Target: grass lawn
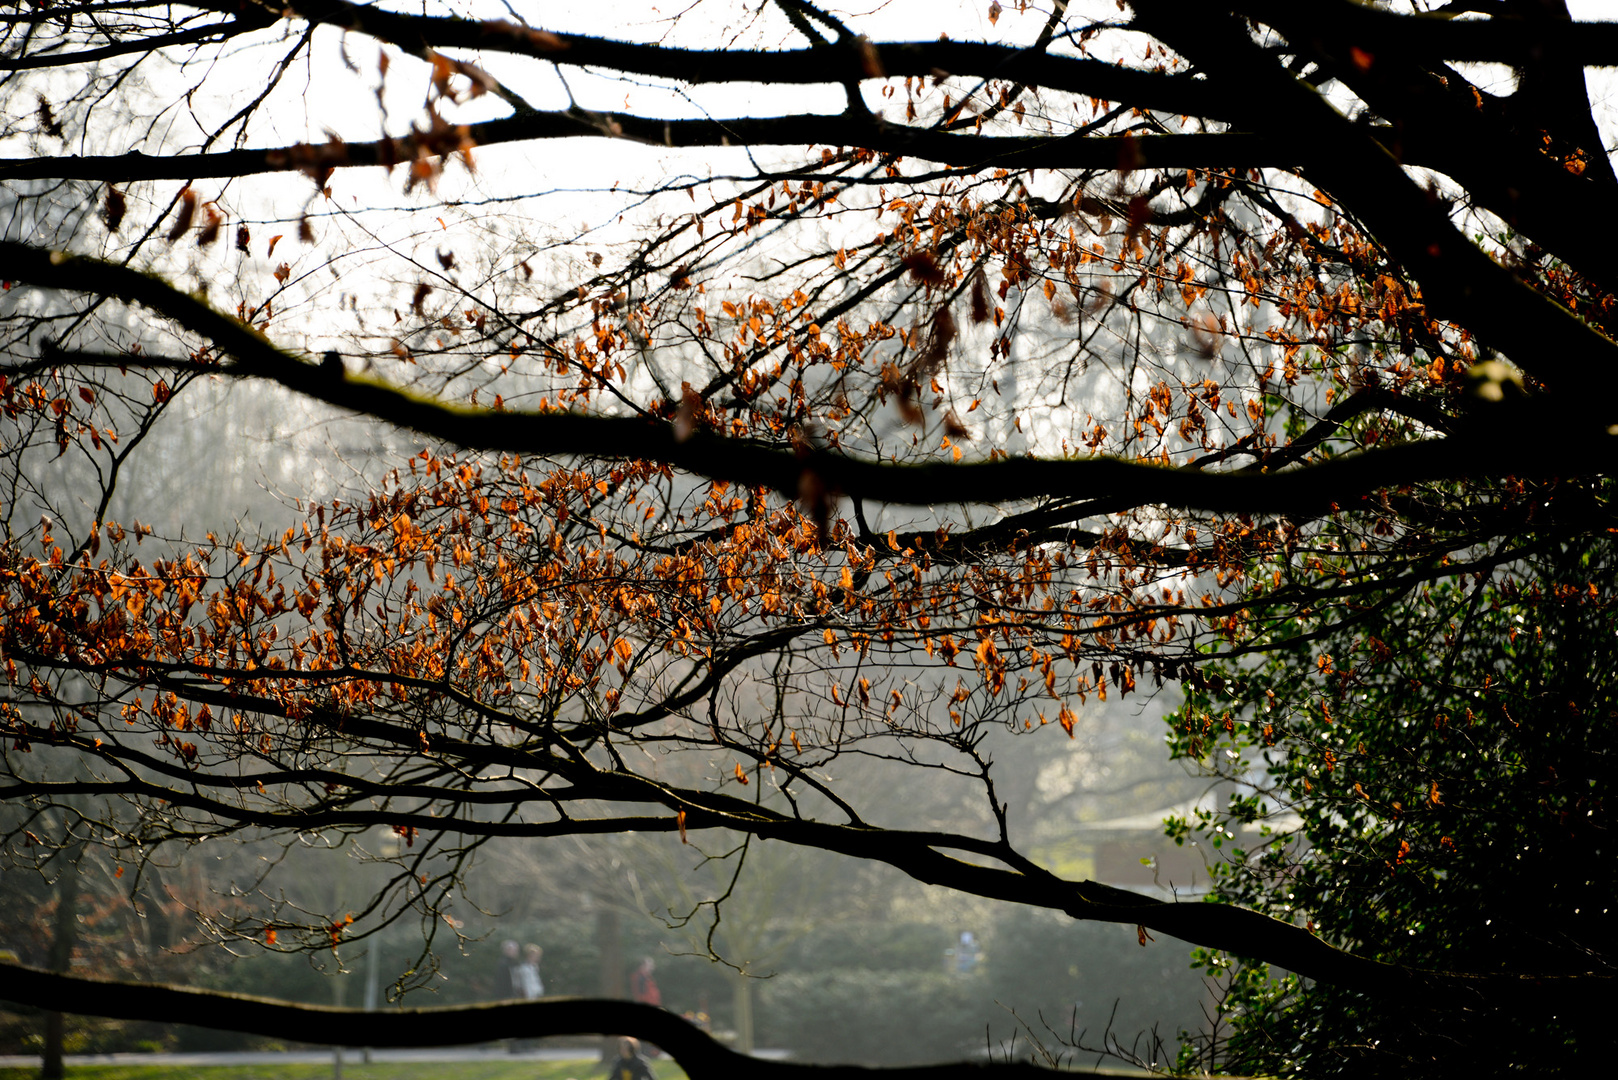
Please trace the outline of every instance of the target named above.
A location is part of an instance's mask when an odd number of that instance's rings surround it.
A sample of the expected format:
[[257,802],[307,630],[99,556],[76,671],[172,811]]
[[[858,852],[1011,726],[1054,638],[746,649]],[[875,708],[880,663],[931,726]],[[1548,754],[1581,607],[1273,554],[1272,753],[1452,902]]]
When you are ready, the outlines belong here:
[[[554,1061],[520,1060],[502,1061],[413,1062],[360,1064],[346,1061],[342,1070],[343,1080],[546,1080],[588,1079],[601,1076],[604,1068],[597,1060]],[[229,1066],[97,1065],[68,1067],[66,1076],[80,1080],[332,1080],[334,1067],[328,1063],[291,1063]],[[651,1063],[658,1080],[685,1080],[685,1074],[673,1062],[663,1059]],[[36,1080],[38,1068],[0,1068],[0,1080]]]

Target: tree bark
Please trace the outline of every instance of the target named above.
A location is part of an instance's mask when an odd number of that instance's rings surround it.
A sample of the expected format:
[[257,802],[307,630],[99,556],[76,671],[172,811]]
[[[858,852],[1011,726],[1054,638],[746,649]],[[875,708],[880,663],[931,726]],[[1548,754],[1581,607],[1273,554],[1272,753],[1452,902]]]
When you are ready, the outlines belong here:
[[[70,972],[73,951],[77,938],[77,902],[80,848],[73,847],[63,853],[63,862],[55,883],[57,903],[53,921],[53,935],[49,959],[51,972],[62,974]],[[43,1080],[62,1080],[64,1073],[65,1017],[62,1011],[55,1008],[44,1015],[44,1043],[40,1075]]]

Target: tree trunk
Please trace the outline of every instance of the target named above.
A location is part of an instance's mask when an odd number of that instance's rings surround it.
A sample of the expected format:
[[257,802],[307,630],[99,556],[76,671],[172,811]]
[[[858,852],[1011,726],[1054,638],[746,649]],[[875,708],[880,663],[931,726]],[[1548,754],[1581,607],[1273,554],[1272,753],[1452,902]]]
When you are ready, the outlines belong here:
[[[53,924],[53,937],[50,954],[50,970],[57,973],[69,974],[76,935],[76,903],[79,877],[78,850],[71,849],[63,853],[63,863],[56,880],[57,903]],[[42,1080],[61,1080],[64,1075],[63,1057],[65,1026],[64,1014],[58,1011],[46,1012],[42,1064],[40,1074]]]
[[600,992],[603,998],[622,998],[627,997],[619,913],[607,903],[602,903],[597,907],[596,920],[596,937],[600,960]]
[[734,977],[734,1016],[735,1038],[734,1049],[745,1054],[753,1053],[754,1044],[752,978],[739,974]]

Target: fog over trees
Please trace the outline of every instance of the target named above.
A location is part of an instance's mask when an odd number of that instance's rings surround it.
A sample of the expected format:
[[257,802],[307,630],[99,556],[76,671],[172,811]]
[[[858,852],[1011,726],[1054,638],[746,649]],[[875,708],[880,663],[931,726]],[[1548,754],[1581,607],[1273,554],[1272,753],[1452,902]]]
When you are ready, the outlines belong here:
[[[660,1044],[693,1076],[838,1072],[837,1064],[982,1058],[1008,1075],[1113,1057],[1192,1072],[1437,1075],[1583,1066],[1612,981],[1613,455],[1618,431],[1613,169],[1603,81],[1618,59],[1618,22],[1574,22],[1565,2],[1063,3],[610,5],[40,1],[0,11],[0,522],[0,893],[30,912],[0,943],[0,994],[22,1006],[347,1045],[410,1046],[589,1033],[632,1033]],[[736,1032],[730,1044],[668,1010],[625,1000],[624,971],[646,948]],[[503,1004],[491,953],[514,928],[545,938],[548,1000]],[[328,972],[267,999],[224,994],[227,956],[256,971]],[[757,1037],[795,1043],[796,1063],[742,1059]],[[361,956],[393,1008],[356,1009]]]

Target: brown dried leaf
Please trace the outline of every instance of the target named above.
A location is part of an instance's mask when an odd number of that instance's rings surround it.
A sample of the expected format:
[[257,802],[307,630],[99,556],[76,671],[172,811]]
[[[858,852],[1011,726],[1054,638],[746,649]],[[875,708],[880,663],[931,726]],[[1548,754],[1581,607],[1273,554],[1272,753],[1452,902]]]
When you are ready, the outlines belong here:
[[937,369],[946,357],[949,349],[957,333],[957,326],[947,304],[942,304],[935,312],[931,328],[922,352],[912,370],[914,376],[929,374]]
[[199,234],[197,242],[199,247],[207,247],[217,241],[224,220],[224,216],[213,202],[209,202],[203,207],[205,218],[204,224]]
[[449,77],[456,72],[455,62],[439,53],[433,52],[428,55],[432,68],[432,84],[438,96],[447,96],[449,92]]
[[1136,138],[1131,134],[1126,134],[1119,139],[1117,154],[1117,168],[1119,172],[1126,175],[1138,168],[1144,163]]
[[181,190],[180,199],[180,204],[175,221],[166,236],[167,241],[171,243],[179,240],[191,225],[194,218],[198,202],[195,192],[189,186]]
[[551,52],[567,50],[570,46],[565,40],[553,33],[541,30],[530,30],[526,33],[528,38],[539,50]]
[[944,272],[930,252],[923,251],[910,254],[901,259],[901,263],[910,273],[915,281],[929,285],[940,285],[945,279]]
[[863,77],[881,79],[887,76],[875,46],[868,37],[862,35],[856,40],[860,56]]
[[114,187],[108,186],[104,212],[104,220],[110,232],[116,233],[127,211],[127,202],[124,194]]
[[676,442],[684,442],[695,432],[697,421],[704,408],[704,402],[699,393],[687,382],[683,382],[681,399],[674,421],[674,438]]
[[62,124],[55,118],[48,100],[41,93],[38,98],[38,109],[37,113],[41,128],[45,133],[53,137],[60,138],[63,133]]
[[471,86],[467,96],[475,98],[496,90],[499,84],[495,78],[487,72],[473,64],[461,60],[457,66],[460,73],[470,80]]
[[974,276],[970,300],[971,306],[971,312],[970,316],[973,323],[980,325],[990,319],[990,312],[986,277],[980,269]]

